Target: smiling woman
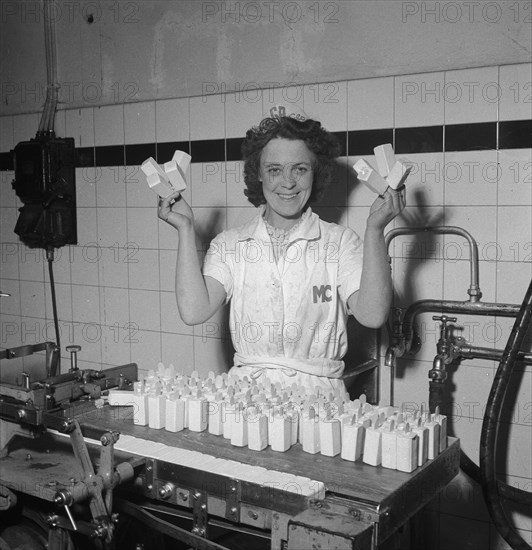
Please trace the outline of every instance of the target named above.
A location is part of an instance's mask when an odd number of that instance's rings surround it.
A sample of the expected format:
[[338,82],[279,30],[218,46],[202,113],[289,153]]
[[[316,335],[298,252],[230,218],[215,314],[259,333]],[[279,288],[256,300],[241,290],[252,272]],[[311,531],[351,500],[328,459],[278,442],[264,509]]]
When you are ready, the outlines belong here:
[[327,185],[331,184],[333,169],[340,150],[337,140],[316,121],[300,116],[296,117],[272,115],[248,131],[242,147],[247,198],[259,211],[255,218],[242,226],[222,232],[212,241],[202,268],[197,259],[192,209],[180,196],[170,196],[159,204],[159,217],[179,230],[176,281],[177,302],[183,321],[188,324],[198,324],[206,321],[227,301],[230,305],[230,330],[235,352],[232,373],[253,378],[263,376],[286,387],[295,383],[310,391],[317,386],[345,396],[345,387],[341,378],[347,346],[346,328],[348,313],[353,314],[361,324],[371,327],[382,326],[387,316],[391,298],[391,276],[383,233],[385,226],[405,207],[404,191],[388,190],[374,202],[368,217],[364,242],[351,229],[321,220],[309,205],[318,201]]

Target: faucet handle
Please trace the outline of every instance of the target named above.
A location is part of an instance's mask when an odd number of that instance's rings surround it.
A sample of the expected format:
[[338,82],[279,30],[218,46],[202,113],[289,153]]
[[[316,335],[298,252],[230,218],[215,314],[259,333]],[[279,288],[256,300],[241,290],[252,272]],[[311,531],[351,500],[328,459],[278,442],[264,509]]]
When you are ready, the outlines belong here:
[[442,315],[440,316],[433,316],[432,319],[437,321],[441,321],[444,325],[448,322],[456,322],[458,318],[454,317],[447,317],[446,315]]
[[[433,316],[432,319],[436,321],[441,321],[441,327],[440,332],[441,338],[447,337],[452,333],[448,331],[447,323],[454,323],[457,321],[457,317],[447,317],[445,314],[440,316]],[[452,331],[453,326],[448,328]],[[457,328],[459,327],[454,327]]]

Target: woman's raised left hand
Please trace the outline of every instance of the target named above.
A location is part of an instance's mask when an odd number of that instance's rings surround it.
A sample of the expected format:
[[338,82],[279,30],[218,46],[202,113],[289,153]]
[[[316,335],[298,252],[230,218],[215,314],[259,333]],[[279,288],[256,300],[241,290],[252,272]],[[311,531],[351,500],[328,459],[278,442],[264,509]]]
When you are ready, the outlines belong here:
[[379,195],[370,208],[370,213],[367,222],[367,226],[375,229],[382,230],[398,215],[402,212],[406,204],[406,187],[404,186],[397,190],[388,187],[383,196]]

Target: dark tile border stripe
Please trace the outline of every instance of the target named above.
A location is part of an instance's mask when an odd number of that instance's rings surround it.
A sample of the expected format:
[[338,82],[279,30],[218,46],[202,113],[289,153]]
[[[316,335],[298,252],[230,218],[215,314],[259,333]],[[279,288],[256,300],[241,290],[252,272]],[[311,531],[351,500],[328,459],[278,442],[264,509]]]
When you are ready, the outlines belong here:
[[[447,152],[532,148],[532,120],[517,120],[510,121],[461,124],[440,126],[341,131],[333,133],[339,140],[342,147],[341,156],[358,156],[373,155],[373,148],[380,144],[392,143],[397,154],[411,154],[449,151]],[[77,167],[131,166],[140,164],[149,157],[153,157],[160,163],[170,160],[175,150],[182,150],[192,155],[192,163],[236,161],[241,160],[241,150],[242,138],[224,139],[117,145],[77,148]],[[13,171],[13,162],[12,151],[0,152],[0,171]],[[499,134],[497,146],[497,130]]]
[[373,149],[379,145],[386,143],[393,143],[393,128],[387,129],[347,131],[347,151],[349,156],[359,156],[372,155],[374,154]]
[[499,149],[507,149],[532,148],[532,120],[520,120],[518,121],[504,121],[499,123]]
[[443,142],[444,130],[443,126],[431,126],[429,127],[396,128],[395,133],[395,145],[394,149],[397,154],[404,154],[443,152]]
[[455,152],[460,151],[494,150],[497,145],[497,125],[494,121],[484,123],[461,124],[445,126],[445,151]]

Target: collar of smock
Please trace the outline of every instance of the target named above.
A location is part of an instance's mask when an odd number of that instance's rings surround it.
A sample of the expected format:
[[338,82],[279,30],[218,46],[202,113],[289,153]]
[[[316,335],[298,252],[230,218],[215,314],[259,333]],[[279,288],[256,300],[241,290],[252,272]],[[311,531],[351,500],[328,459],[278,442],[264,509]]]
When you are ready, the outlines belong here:
[[[311,207],[307,207],[302,217],[302,221],[290,236],[287,244],[291,243],[297,240],[313,240],[319,238],[320,234],[319,220],[319,216],[312,211]],[[259,214],[249,222],[242,227],[238,236],[239,241],[250,239],[270,240],[264,220],[265,205],[259,205]]]

